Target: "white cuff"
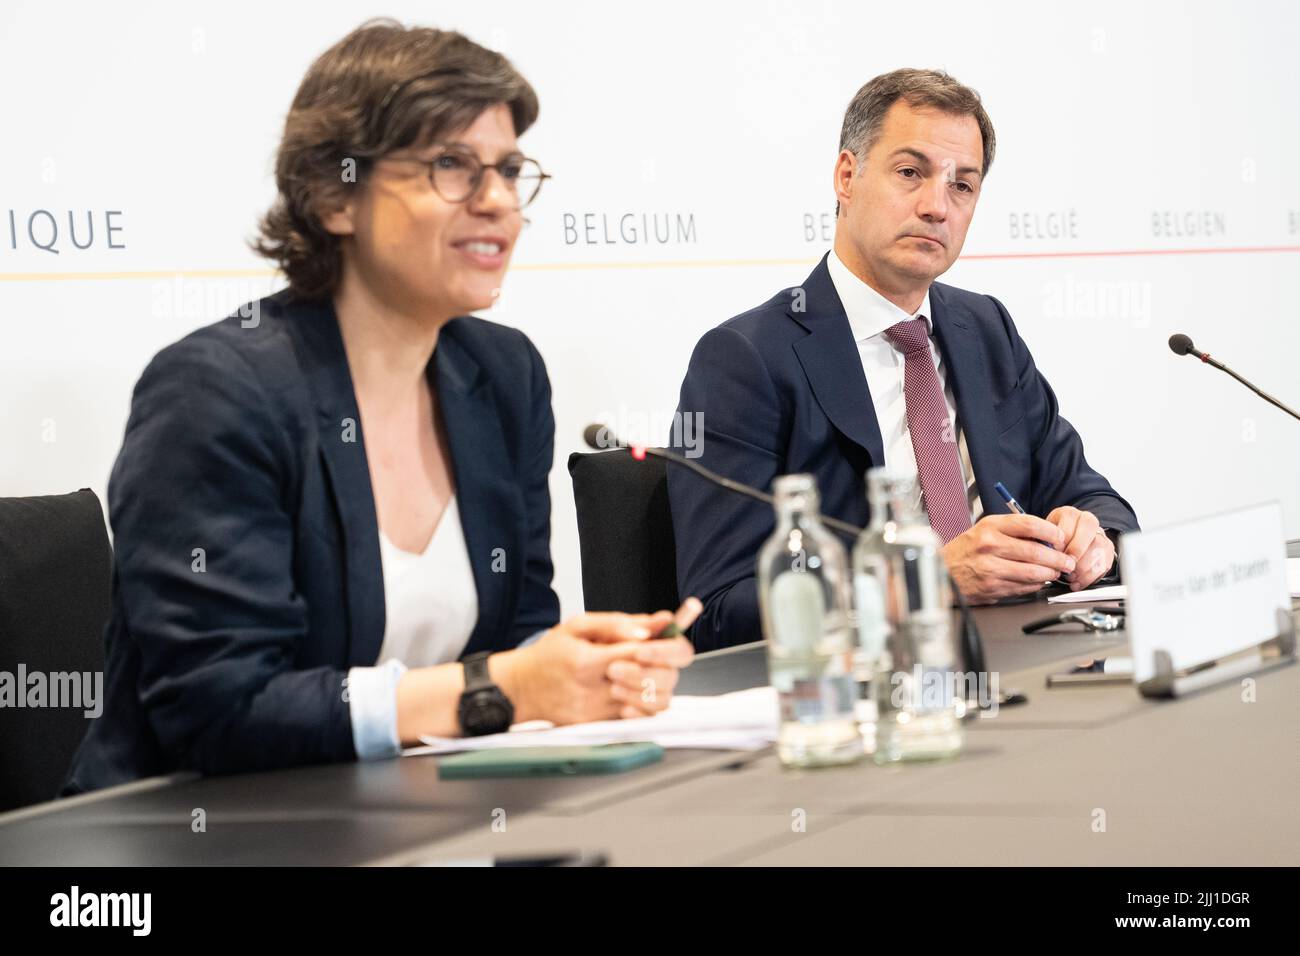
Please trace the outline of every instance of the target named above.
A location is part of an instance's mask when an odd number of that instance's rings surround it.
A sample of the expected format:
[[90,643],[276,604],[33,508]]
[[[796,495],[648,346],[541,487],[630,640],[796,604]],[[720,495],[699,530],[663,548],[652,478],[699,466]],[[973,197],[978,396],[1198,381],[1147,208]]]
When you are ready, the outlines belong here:
[[352,735],[357,758],[363,760],[390,758],[400,754],[401,747],[397,729],[397,712],[396,689],[401,676],[408,669],[401,661],[389,660],[380,665],[368,667],[352,667],[348,673],[348,688]]

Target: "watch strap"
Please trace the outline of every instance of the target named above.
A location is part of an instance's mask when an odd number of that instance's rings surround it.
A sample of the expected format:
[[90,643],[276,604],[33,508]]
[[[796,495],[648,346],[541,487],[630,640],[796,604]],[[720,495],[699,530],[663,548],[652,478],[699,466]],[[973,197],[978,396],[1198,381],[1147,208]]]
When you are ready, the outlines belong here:
[[488,662],[491,652],[478,652],[463,659],[462,663],[464,670],[464,691],[469,692],[494,687],[488,667]]

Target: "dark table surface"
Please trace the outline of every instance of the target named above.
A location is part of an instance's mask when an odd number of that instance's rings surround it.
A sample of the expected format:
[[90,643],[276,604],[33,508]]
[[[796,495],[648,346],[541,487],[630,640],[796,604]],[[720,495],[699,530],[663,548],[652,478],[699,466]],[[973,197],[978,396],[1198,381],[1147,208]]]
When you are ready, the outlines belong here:
[[[439,781],[436,757],[424,756],[201,779],[184,775],[153,779],[101,792],[0,815],[0,864],[17,865],[353,864],[389,860],[410,849],[489,830],[500,817],[592,818],[623,803],[685,786],[756,759],[752,753],[670,749],[661,763],[611,777]],[[1033,727],[1087,725],[1096,713],[1074,712],[1070,698],[1046,708],[1039,670],[1045,665],[1098,655],[1125,645],[1123,631],[1101,636],[1069,629],[1024,636],[1020,626],[1051,611],[1041,598],[1036,602],[974,609],[991,671],[1038,682],[1024,688],[1031,698],[1025,706],[1005,710],[1005,719],[977,723],[1005,727],[1009,733]],[[767,683],[765,646],[757,643],[703,655],[683,674],[678,694],[716,694]],[[1114,712],[1141,706],[1132,688],[1113,705]]]

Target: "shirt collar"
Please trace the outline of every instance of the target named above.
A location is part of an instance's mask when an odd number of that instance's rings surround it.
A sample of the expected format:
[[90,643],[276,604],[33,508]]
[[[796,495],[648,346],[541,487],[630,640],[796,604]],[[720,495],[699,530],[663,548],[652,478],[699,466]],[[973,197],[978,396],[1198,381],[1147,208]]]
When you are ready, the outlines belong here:
[[855,340],[859,342],[877,335],[899,322],[922,317],[926,322],[927,334],[932,334],[933,328],[928,289],[917,313],[909,314],[886,298],[861,279],[852,273],[833,249],[828,258],[828,269],[834,286],[844,308]]

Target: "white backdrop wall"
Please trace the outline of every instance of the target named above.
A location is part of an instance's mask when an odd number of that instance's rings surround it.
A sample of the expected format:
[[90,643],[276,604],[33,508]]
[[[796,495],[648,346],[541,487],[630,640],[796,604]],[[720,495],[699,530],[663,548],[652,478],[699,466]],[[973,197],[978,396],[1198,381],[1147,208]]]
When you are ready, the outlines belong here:
[[1300,149],[1300,7],[1290,3],[928,3],[921,7],[868,2],[442,3],[6,3],[0,11],[0,130],[0,495],[60,493],[88,485],[103,497],[137,377],[157,349],[282,284],[244,244],[273,195],[272,160],[284,114],[306,67],[317,54],[373,14],[459,30],[508,54],[541,94],[541,120],[522,142],[555,176],[534,208],[501,303],[489,316],[527,331],[549,363],[558,433],[552,484],[556,583],[566,615],[582,609],[573,499],[565,464],[587,422],[604,418],[632,436],[662,442],[690,351],[703,331],[802,279],[831,242],[831,175],[843,110],[858,87],[875,74],[904,65],[944,68],[980,91],[997,129],[999,150],[963,255],[943,281],[998,296],[1008,307],[1096,464],[1151,526],[1221,509],[1230,501],[1282,500],[1290,537],[1300,536],[1300,427],[1225,377],[1167,352],[1166,337],[1179,330],[1292,403],[1300,403],[1295,356],[1300,348],[1300,180],[1294,172]]

